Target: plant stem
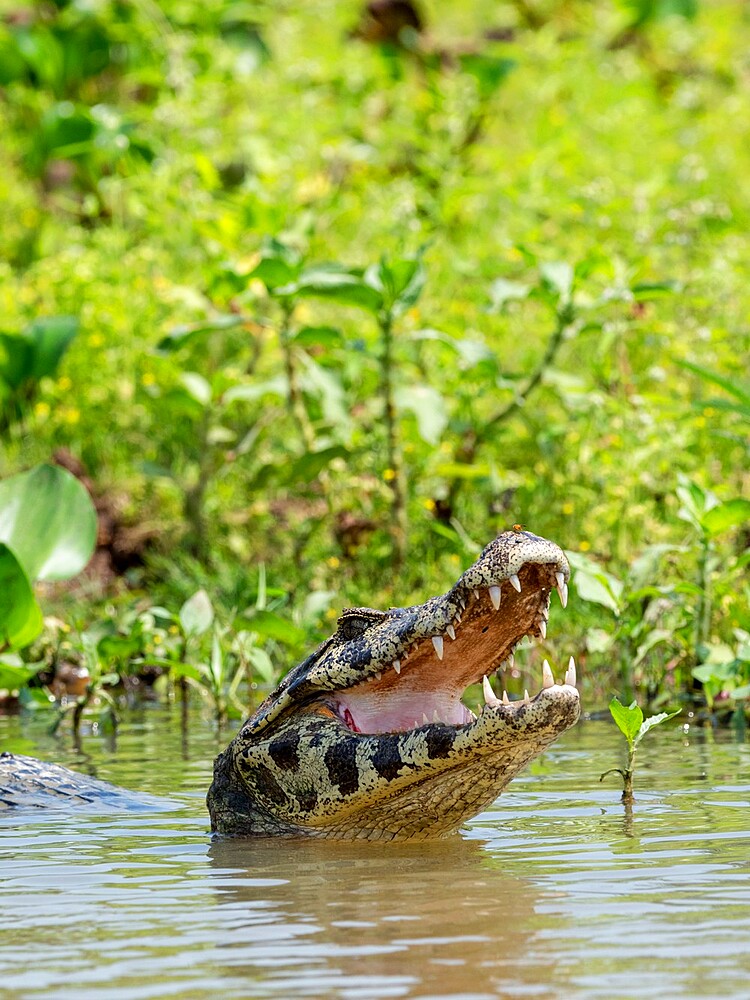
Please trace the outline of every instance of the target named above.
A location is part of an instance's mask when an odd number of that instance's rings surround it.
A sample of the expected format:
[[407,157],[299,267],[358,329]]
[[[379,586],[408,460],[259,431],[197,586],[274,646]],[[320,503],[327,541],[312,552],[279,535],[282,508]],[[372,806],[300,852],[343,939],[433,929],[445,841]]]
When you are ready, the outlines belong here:
[[386,427],[387,461],[391,477],[389,481],[392,493],[392,520],[391,531],[395,546],[396,568],[402,566],[406,557],[406,546],[408,527],[405,494],[405,477],[398,436],[398,431],[393,391],[393,319],[390,311],[383,311],[378,319],[383,341],[381,359],[381,379]]
[[287,400],[289,412],[300,428],[305,446],[308,451],[314,450],[315,436],[299,385],[299,381],[290,337],[291,331],[291,322],[294,306],[285,300],[281,303],[282,311],[282,319],[279,329],[279,339],[283,356],[288,385],[288,393]]
[[701,541],[701,549],[698,564],[698,583],[700,590],[700,595],[695,634],[695,648],[693,652],[693,659],[696,664],[700,662],[702,657],[701,650],[709,642],[712,613],[712,599],[709,566],[711,551],[711,544],[708,538],[704,535]]
[[[469,465],[473,463],[480,448],[495,430],[525,404],[529,396],[538,386],[545,372],[552,364],[564,340],[565,333],[573,321],[573,316],[568,306],[557,310],[555,327],[550,337],[544,354],[522,388],[516,392],[513,398],[485,421],[477,428],[468,433],[456,457],[457,461]],[[452,508],[463,481],[455,478],[451,485],[448,498],[448,505]]]

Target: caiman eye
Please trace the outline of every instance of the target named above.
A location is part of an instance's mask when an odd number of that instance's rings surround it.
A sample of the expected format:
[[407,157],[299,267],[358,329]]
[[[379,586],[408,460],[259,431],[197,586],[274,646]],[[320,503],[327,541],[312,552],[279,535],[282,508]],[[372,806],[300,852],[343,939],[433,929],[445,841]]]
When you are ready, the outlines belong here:
[[359,638],[372,626],[382,621],[385,616],[383,612],[367,608],[351,608],[344,610],[338,620],[337,637],[342,640],[347,641]]

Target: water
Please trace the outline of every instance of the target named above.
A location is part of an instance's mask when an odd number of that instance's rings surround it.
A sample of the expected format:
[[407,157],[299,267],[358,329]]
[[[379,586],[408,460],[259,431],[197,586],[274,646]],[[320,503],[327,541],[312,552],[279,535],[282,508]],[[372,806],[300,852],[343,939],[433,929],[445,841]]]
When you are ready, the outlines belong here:
[[54,1000],[203,1000],[207,998],[333,998],[337,1000],[539,998],[587,998],[750,997],[750,746],[724,733],[663,727],[650,733],[639,756],[634,814],[626,817],[614,779],[600,786],[597,775],[618,761],[619,736],[607,723],[581,723],[520,777],[493,807],[448,842],[413,846],[211,841],[203,800],[218,742],[198,719],[186,740],[167,711],[155,708],[124,721],[115,746],[94,735],[85,736],[82,753],[44,736],[40,723],[0,718],[0,748],[39,754],[120,784],[171,797],[174,810],[148,814],[38,813],[0,818],[0,997]]

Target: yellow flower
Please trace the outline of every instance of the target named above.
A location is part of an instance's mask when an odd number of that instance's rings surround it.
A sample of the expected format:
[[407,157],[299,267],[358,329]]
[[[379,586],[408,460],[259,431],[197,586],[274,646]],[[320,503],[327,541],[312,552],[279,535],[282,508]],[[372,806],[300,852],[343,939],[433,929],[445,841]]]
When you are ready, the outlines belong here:
[[568,515],[572,514],[574,510],[574,506],[572,502],[567,501],[562,504],[561,510],[563,514]]
[[591,547],[590,543],[586,540],[582,540],[579,545],[579,551],[584,552],[589,551]]
[[74,407],[66,407],[61,409],[60,414],[63,421],[68,424],[75,424],[79,422],[80,418],[80,411]]
[[335,568],[339,567],[340,563],[339,557],[332,556],[327,559],[327,565],[331,568],[335,569]]
[[104,337],[99,333],[94,333],[89,336],[88,341],[89,346],[95,348],[101,347],[104,343]]
[[383,473],[383,477],[384,481],[388,482],[392,482],[396,477],[396,471],[390,468],[386,468]]
[[67,376],[62,376],[58,381],[58,388],[63,391],[67,391],[72,387],[72,383],[71,379]]
[[50,407],[48,403],[44,401],[40,401],[35,404],[34,412],[37,418],[42,421],[47,419],[50,414]]
[[423,501],[423,505],[426,509],[430,511],[434,511],[436,507],[436,502],[432,498],[428,498]]
[[152,372],[145,372],[142,376],[141,382],[145,386],[153,386],[156,382],[156,378]]

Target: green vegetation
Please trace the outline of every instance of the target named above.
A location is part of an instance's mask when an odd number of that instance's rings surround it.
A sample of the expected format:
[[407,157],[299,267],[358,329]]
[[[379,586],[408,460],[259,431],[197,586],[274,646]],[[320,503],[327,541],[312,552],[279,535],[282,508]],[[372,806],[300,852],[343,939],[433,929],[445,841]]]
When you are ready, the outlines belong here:
[[[23,553],[38,538],[31,518],[0,534],[1,686],[31,708],[79,712],[153,683],[159,696],[179,698],[198,687],[218,720],[243,713],[255,695],[321,640],[343,606],[404,604],[443,589],[496,531],[518,522],[566,547],[574,569],[569,610],[555,613],[547,641],[519,651],[507,688],[521,694],[545,658],[577,656],[586,705],[595,709],[619,690],[657,709],[681,704],[719,716],[744,716],[750,694],[749,305],[750,213],[744,187],[750,126],[744,82],[750,18],[740,4],[565,0],[423,6],[426,27],[383,38],[349,3],[142,3],[2,0],[0,4],[0,136],[5,154],[0,189],[0,491],[18,489],[19,474],[54,459],[87,481],[99,514],[100,538],[93,566],[71,586],[44,586],[45,631]],[[84,668],[86,693],[55,685],[67,670]]]
[[650,729],[679,714],[681,709],[671,713],[661,713],[645,719],[641,709],[635,701],[626,708],[615,696],[610,703],[609,710],[616,724],[625,737],[628,745],[628,758],[626,768],[610,768],[600,776],[600,781],[610,774],[615,773],[619,774],[623,780],[622,802],[631,806],[634,800],[633,787],[633,775],[636,751],[642,739]]

